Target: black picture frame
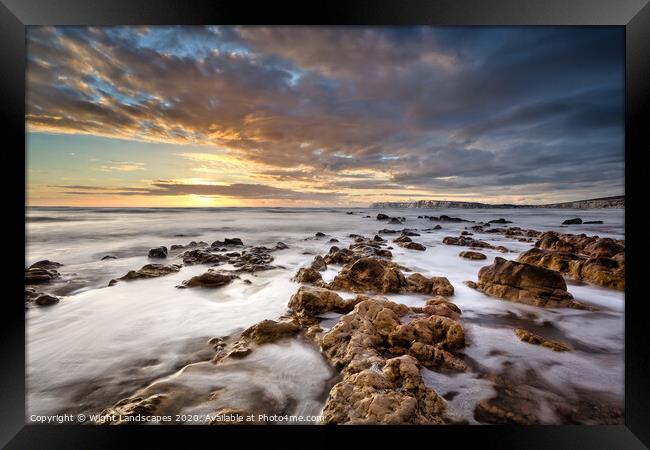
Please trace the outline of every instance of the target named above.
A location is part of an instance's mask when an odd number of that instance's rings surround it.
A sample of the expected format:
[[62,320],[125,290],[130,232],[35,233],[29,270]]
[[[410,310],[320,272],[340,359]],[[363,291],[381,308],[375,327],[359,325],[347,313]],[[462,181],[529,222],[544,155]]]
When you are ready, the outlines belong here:
[[[144,438],[151,445],[156,437],[170,443],[175,439],[186,443],[197,435],[216,445],[225,443],[224,439],[279,439],[287,445],[323,445],[325,434],[334,436],[329,446],[347,440],[350,433],[365,432],[380,443],[393,436],[409,445],[412,434],[423,441],[416,445],[440,445],[443,441],[472,443],[483,448],[550,448],[629,449],[650,447],[650,362],[649,339],[642,271],[647,267],[641,257],[646,254],[641,220],[634,220],[635,211],[643,212],[645,166],[642,159],[650,148],[647,129],[650,100],[650,7],[648,0],[484,0],[480,1],[464,0],[382,0],[315,1],[298,4],[265,2],[255,6],[243,1],[99,0],[0,0],[0,122],[6,147],[4,152],[6,189],[6,237],[16,244],[12,252],[6,254],[6,279],[11,289],[4,299],[0,316],[0,415],[0,445],[10,448],[89,448],[127,446],[134,437]],[[627,249],[625,333],[625,426],[544,426],[522,427],[486,426],[409,427],[256,427],[112,427],[69,425],[25,425],[25,344],[24,309],[16,298],[23,295],[20,281],[25,267],[19,265],[22,244],[17,237],[26,235],[24,225],[18,222],[25,211],[25,176],[19,167],[26,162],[19,149],[25,147],[25,27],[29,25],[139,25],[144,24],[285,24],[434,25],[441,26],[464,25],[613,25],[625,27],[626,45],[625,174],[626,206],[626,240],[633,242]]]

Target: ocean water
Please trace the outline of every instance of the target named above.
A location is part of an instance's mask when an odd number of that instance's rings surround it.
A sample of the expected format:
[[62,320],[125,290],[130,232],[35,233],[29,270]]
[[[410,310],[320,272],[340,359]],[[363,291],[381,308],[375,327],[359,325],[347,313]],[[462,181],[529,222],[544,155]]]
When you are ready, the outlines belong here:
[[[260,409],[259,398],[265,399],[271,409],[317,416],[336,375],[314,346],[292,339],[263,347],[235,365],[205,365],[212,354],[207,342],[211,337],[232,335],[264,319],[276,319],[287,311],[287,302],[300,285],[291,280],[297,269],[310,263],[315,254],[325,254],[333,244],[342,247],[351,243],[350,233],[372,236],[384,228],[424,230],[438,224],[416,216],[445,214],[479,222],[503,217],[513,222],[507,226],[625,238],[623,210],[514,209],[510,210],[340,209],[237,208],[213,209],[28,208],[26,219],[26,266],[45,258],[65,264],[59,270],[68,283],[58,284],[50,291],[63,297],[61,303],[45,308],[32,307],[26,311],[28,414],[97,413],[121,399],[159,382],[187,388],[187,403],[179,407],[182,413],[208,412],[225,405]],[[491,397],[495,391],[489,374],[533,374],[536,399],[545,412],[544,423],[560,423],[563,419],[552,412],[554,401],[580,401],[586,396],[605,395],[623,405],[624,347],[624,293],[568,280],[569,290],[577,300],[598,306],[599,311],[549,310],[493,299],[463,285],[464,280],[476,280],[478,270],[498,255],[512,260],[532,245],[498,235],[478,234],[474,237],[512,250],[506,254],[486,249],[487,261],[468,261],[457,256],[465,248],[441,244],[444,236],[458,236],[470,223],[441,223],[442,229],[424,233],[413,239],[428,247],[423,253],[393,246],[394,261],[427,276],[447,276],[457,292],[450,299],[464,311],[461,320],[467,336],[466,358],[472,362],[473,369],[463,374],[440,373],[423,368],[424,381],[447,399],[450,417],[474,423],[473,411],[477,401]],[[215,289],[175,289],[180,282],[206,270],[208,266],[187,266],[177,273],[154,279],[123,282],[107,288],[108,281],[151,262],[147,257],[148,248],[203,240],[209,243],[226,238],[240,237],[246,245],[274,246],[280,240],[290,247],[273,253],[275,264],[284,268],[245,275],[226,287]],[[569,343],[575,350],[561,354],[519,341],[511,329],[521,327]],[[413,306],[425,303],[426,295],[387,295],[392,300]],[[374,219],[378,212],[407,218],[403,225],[393,225]],[[603,225],[561,226],[563,219],[603,220]],[[330,266],[323,278],[332,279],[340,267]],[[205,402],[214,389],[223,393],[217,401]],[[332,326],[338,316],[333,314],[322,326]],[[328,237],[316,238],[315,232],[324,232]],[[330,237],[341,241],[337,244],[328,243]],[[110,254],[118,259],[100,260]]]

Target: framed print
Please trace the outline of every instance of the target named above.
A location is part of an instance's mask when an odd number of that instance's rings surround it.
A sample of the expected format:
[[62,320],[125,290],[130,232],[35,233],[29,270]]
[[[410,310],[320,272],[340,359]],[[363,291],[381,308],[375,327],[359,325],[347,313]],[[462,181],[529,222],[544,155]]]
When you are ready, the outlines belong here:
[[11,291],[3,314],[2,444],[9,448],[123,446],[135,435],[145,438],[248,438],[310,440],[360,433],[382,440],[411,436],[498,448],[645,448],[648,444],[648,336],[641,274],[644,236],[633,213],[642,210],[648,93],[650,8],[646,2],[395,1],[328,3],[315,8],[218,2],[99,2],[2,0],[2,114],[7,146],[9,237],[23,257],[21,285],[15,255],[7,253]]

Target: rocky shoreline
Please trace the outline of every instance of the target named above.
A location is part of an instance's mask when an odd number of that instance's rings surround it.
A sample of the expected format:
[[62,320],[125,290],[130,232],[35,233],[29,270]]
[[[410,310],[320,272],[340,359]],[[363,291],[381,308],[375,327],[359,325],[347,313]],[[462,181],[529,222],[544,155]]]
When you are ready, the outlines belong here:
[[[497,257],[478,269],[476,281],[467,279],[466,285],[485,294],[485,301],[515,302],[538,308],[568,308],[597,313],[596,307],[576,301],[568,291],[565,278],[623,292],[625,285],[625,241],[590,236],[501,226],[512,222],[503,218],[477,223],[459,217],[420,216],[419,228],[379,229],[374,236],[351,235],[348,247],[333,245],[326,254],[315,255],[312,261],[294,273],[295,292],[287,301],[287,314],[271,319],[266,319],[234,335],[212,337],[207,344],[214,350],[209,358],[186,365],[181,371],[207,371],[250,358],[267,345],[296,339],[316,349],[338,375],[327,391],[322,414],[324,424],[447,424],[460,423],[447,413],[447,400],[423,382],[423,369],[444,373],[478,373],[494,384],[495,395],[476,404],[473,418],[482,423],[544,424],[544,420],[530,388],[518,385],[521,374],[482,372],[480,363],[466,356],[467,342],[462,310],[454,303],[455,288],[446,276],[426,276],[392,260],[395,245],[415,253],[426,253],[427,247],[417,240],[433,223],[466,223],[461,235],[444,237],[442,245],[464,247],[457,259],[479,262],[488,258],[477,249],[494,250],[508,256],[509,248],[490,244],[477,236],[495,234],[533,246],[514,258]],[[245,281],[259,272],[285,268],[276,264],[274,254],[289,247],[281,241],[272,247],[250,246],[237,237],[217,241],[154,247],[147,254],[152,262],[110,281],[109,287],[132,280],[162,277],[179,272],[186,266],[208,265],[206,272],[186,279],[176,288],[191,289],[220,289],[236,280]],[[114,418],[140,414],[175,414],[198,394],[155,381],[103,408],[101,423],[127,423]],[[63,264],[44,259],[25,269],[26,307],[58,304],[60,298],[48,291],[49,287],[70,281],[58,271]],[[622,423],[622,412],[612,400],[588,392],[596,406],[568,410],[559,397],[548,401],[556,414],[571,423]],[[521,327],[511,330],[521,342],[552,352],[573,352],[572,346]],[[384,297],[389,294],[420,295],[423,306],[408,306]],[[256,412],[225,405],[212,414],[246,415]],[[375,220],[401,226],[407,219],[380,213]],[[328,282],[322,274],[333,267],[338,273]],[[330,328],[322,324],[332,313],[338,318]],[[320,232],[306,239],[328,239]],[[210,398],[218,398],[219,392],[212,392]]]

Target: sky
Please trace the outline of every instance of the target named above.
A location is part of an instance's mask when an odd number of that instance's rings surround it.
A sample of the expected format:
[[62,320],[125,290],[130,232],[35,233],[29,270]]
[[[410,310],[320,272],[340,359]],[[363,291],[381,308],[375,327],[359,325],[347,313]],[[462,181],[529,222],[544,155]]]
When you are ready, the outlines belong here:
[[428,199],[533,204],[585,199],[624,194],[624,30],[618,27],[181,27],[28,27],[26,119],[27,135],[27,204],[33,206],[367,206],[372,202]]

